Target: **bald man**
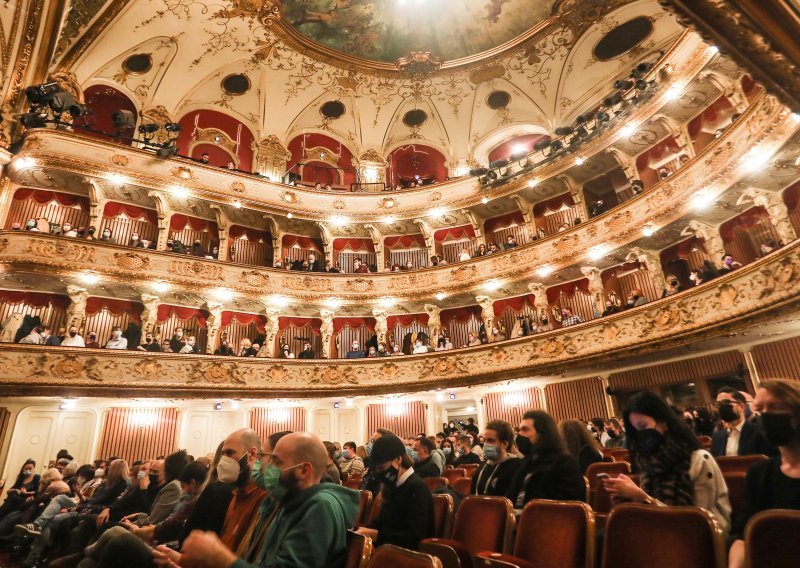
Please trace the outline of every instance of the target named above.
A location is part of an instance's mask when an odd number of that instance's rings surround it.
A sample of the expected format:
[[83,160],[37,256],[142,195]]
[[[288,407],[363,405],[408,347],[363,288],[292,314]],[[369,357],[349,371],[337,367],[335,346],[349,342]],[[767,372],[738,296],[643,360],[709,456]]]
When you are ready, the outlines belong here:
[[[277,473],[278,483],[272,491],[275,496],[280,496],[282,507],[269,527],[257,563],[250,564],[234,555],[213,533],[195,531],[185,541],[179,566],[210,568],[327,567],[345,566],[347,530],[355,525],[359,510],[360,496],[358,492],[330,483],[319,483],[326,469],[327,451],[319,438],[309,433],[292,433],[281,438],[275,446],[265,471],[265,477],[270,478]],[[160,546],[155,553],[157,558],[162,551]]]

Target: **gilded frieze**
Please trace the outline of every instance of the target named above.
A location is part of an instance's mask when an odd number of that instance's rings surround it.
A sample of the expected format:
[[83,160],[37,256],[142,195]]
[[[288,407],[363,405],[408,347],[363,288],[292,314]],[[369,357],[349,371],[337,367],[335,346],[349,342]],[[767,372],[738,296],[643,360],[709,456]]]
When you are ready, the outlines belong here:
[[222,267],[218,264],[199,261],[187,261],[171,259],[168,266],[168,271],[173,274],[178,276],[194,278],[199,278],[205,280],[224,280],[223,271]]
[[37,239],[36,238],[27,240],[24,253],[35,257],[46,258],[57,258],[65,261],[94,263],[95,259],[95,250],[92,246],[82,244],[78,241],[50,240]]

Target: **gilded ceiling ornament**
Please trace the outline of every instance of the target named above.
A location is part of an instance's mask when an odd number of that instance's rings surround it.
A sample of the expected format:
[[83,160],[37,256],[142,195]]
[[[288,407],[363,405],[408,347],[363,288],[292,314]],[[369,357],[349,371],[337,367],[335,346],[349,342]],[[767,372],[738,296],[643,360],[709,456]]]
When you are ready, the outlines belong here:
[[246,191],[246,187],[243,182],[235,181],[231,183],[231,190],[234,191],[238,193],[245,193]]
[[397,206],[398,202],[396,198],[392,197],[387,197],[378,201],[378,207],[384,209],[391,209]]
[[9,240],[6,238],[0,238],[0,253],[1,253],[5,252],[8,248]]
[[318,292],[329,292],[333,290],[332,282],[330,280],[322,278],[315,278],[307,276],[286,276],[283,280],[285,288],[302,291],[306,290]]
[[428,75],[437,71],[441,68],[443,61],[429,52],[411,52],[410,54],[397,60],[395,64],[398,70],[413,76],[418,75]]
[[431,202],[436,202],[441,200],[442,196],[441,192],[437,191],[435,191],[429,195],[428,200]]
[[121,268],[134,271],[150,271],[150,257],[145,255],[132,252],[127,252],[125,253],[114,253],[112,258],[115,265]]
[[375,289],[375,283],[373,280],[364,278],[358,278],[351,280],[347,280],[345,286],[347,290],[353,292],[358,293],[373,292]]
[[419,274],[410,274],[404,275],[398,278],[392,278],[389,284],[390,289],[397,290],[406,290],[414,288],[419,289],[436,284],[436,278],[433,274],[427,273],[421,273]]
[[400,373],[400,368],[396,365],[392,363],[386,363],[380,367],[379,374],[385,378],[396,378]]
[[190,180],[197,181],[196,175],[191,169],[185,166],[177,166],[170,169],[170,173],[175,177],[184,180]]
[[43,370],[52,374],[57,377],[75,379],[73,378],[80,377],[84,374],[85,364],[84,360],[76,355],[68,355],[70,356],[59,357],[51,363],[43,365]]
[[345,367],[329,366],[318,371],[318,375],[310,381],[313,384],[317,384],[338,385],[344,383],[357,384],[358,382],[353,373],[352,369]]
[[142,379],[161,378],[163,375],[163,367],[156,358],[147,358],[139,361],[133,366],[133,371],[138,377]]
[[111,163],[117,166],[124,167],[130,165],[130,159],[126,156],[119,154],[112,154],[110,158]]
[[338,199],[333,201],[332,206],[334,209],[338,210],[342,210],[346,208],[346,204],[344,200]]
[[450,277],[452,281],[459,282],[463,281],[468,280],[476,276],[477,272],[477,267],[473,265],[468,265],[455,268],[450,271]]
[[470,82],[476,86],[484,82],[503,77],[505,76],[506,70],[502,63],[499,62],[493,63],[477,68],[470,72],[469,77]]

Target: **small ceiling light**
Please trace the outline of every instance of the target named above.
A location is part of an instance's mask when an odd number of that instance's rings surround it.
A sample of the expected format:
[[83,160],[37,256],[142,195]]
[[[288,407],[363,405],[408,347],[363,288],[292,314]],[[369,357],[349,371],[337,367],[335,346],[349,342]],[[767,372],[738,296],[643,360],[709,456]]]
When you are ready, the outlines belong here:
[[652,225],[648,223],[643,226],[642,232],[645,237],[650,237],[655,233],[655,229]]
[[580,166],[584,164],[585,160],[581,157],[577,157],[575,160],[575,164],[578,166]]
[[501,287],[501,283],[497,280],[489,280],[484,284],[484,288],[488,291],[496,291]]
[[76,400],[72,399],[65,399],[63,400],[62,400],[59,406],[60,411],[61,410],[71,410],[75,408],[76,406]]
[[553,270],[554,270],[552,266],[547,264],[538,268],[536,272],[541,277],[546,277],[552,274]]
[[439,206],[434,208],[430,210],[429,215],[430,217],[434,217],[436,218],[444,216],[447,212],[446,208],[442,206]]
[[333,403],[334,410],[335,409],[339,409],[340,407],[340,403],[337,401]]
[[590,260],[595,261],[602,259],[608,252],[608,247],[605,245],[597,245],[588,250],[587,256]]
[[629,137],[635,133],[636,129],[633,125],[629,124],[625,124],[620,130],[620,132],[621,136],[625,137]]
[[475,407],[473,406],[469,406],[465,408],[465,410],[467,413],[471,413],[475,412]]
[[99,275],[89,272],[85,272],[78,275],[78,279],[85,284],[89,285],[93,285],[97,284],[100,280]]
[[665,93],[665,99],[668,101],[673,101],[678,99],[682,94],[685,87],[681,84],[673,84]]
[[485,205],[486,204],[489,202],[489,198],[485,196],[481,198],[481,203]]
[[454,393],[450,393],[449,396],[450,400],[455,400],[456,398],[456,394]]
[[346,399],[345,404],[347,408],[352,408],[354,404],[353,400],[351,399]]
[[437,292],[435,296],[436,300],[441,301],[445,299],[446,298],[446,294],[443,292]]
[[226,288],[215,288],[210,291],[211,296],[215,299],[222,302],[226,302],[232,300],[235,296],[234,292]]
[[293,203],[296,201],[296,197],[294,193],[290,192],[287,191],[282,194],[282,199],[288,203]]
[[331,308],[335,309],[340,307],[341,305],[341,301],[337,298],[330,298],[326,300],[325,299],[324,305],[330,308]]
[[292,299],[280,294],[274,294],[266,297],[266,303],[273,307],[284,307],[292,303]]
[[238,209],[240,209],[242,208],[242,204],[241,202],[237,200],[238,201],[234,201],[233,206]]
[[174,197],[181,199],[186,199],[189,195],[189,191],[185,186],[175,185],[177,186],[172,186],[171,191]]
[[237,410],[240,408],[240,404],[239,402],[234,400],[230,404],[231,409],[236,410]]
[[711,55],[714,55],[718,53],[719,52],[719,48],[715,45],[712,45],[708,47],[708,50]]
[[751,171],[756,171],[764,167],[769,162],[772,157],[772,152],[764,147],[757,147],[754,148],[744,156],[743,160],[745,167]]
[[437,392],[436,395],[436,400],[440,402],[445,400],[444,399],[445,397],[443,392]]
[[37,164],[32,158],[26,157],[22,157],[14,160],[14,166],[18,169],[22,170],[23,169],[28,169],[33,167]]
[[127,177],[121,174],[115,172],[108,175],[107,180],[113,184],[118,186],[124,184],[128,181]]
[[292,213],[288,213],[287,216],[288,219],[292,219],[293,218],[293,214]]
[[151,283],[151,288],[155,291],[161,293],[165,293],[171,289],[171,285],[165,282],[159,281]]
[[525,145],[521,144],[517,144],[512,147],[512,153],[515,154],[525,154],[528,152],[528,148]]
[[346,226],[350,223],[350,219],[344,216],[340,215],[335,215],[330,218],[330,223],[336,227],[342,227]]
[[387,297],[388,298],[381,298],[378,302],[378,303],[381,307],[388,308],[394,307],[397,303],[397,301],[395,298],[391,298]]
[[214,404],[214,409],[218,411],[222,409],[223,405],[223,403],[222,402],[218,402]]
[[791,116],[792,120],[796,123],[800,123],[800,113],[794,112],[796,113],[792,113]]
[[527,184],[529,188],[533,188],[537,186],[538,185],[538,181],[535,179],[530,179]]

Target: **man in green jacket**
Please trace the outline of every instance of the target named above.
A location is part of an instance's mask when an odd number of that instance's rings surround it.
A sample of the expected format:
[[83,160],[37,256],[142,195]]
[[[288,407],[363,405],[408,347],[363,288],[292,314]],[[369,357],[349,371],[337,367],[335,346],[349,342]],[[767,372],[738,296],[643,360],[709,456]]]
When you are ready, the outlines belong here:
[[[236,557],[218,538],[214,533],[195,531],[185,541],[180,563],[181,567],[216,568],[307,568],[344,566],[347,548],[347,530],[354,526],[359,510],[360,497],[358,492],[333,484],[319,482],[326,469],[327,451],[319,438],[309,433],[293,433],[282,437],[273,450],[270,462],[264,469],[264,482],[268,491],[282,502],[282,508],[270,524],[258,562],[254,565]],[[158,549],[155,554],[158,565]]]

